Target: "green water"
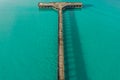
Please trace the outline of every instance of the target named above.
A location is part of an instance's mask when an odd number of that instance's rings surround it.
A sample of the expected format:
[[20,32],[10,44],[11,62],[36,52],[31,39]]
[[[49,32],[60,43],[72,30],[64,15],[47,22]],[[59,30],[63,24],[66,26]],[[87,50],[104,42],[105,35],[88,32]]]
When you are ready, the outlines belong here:
[[99,0],[101,1],[95,0],[13,0],[15,1],[9,0],[0,0],[0,80],[57,80],[57,45],[58,47],[57,37],[58,25],[57,12],[53,10],[48,10],[38,9],[38,2],[62,1],[83,2],[84,5],[82,9],[68,10],[64,12],[64,33],[65,55],[65,75],[66,80],[120,80],[120,62],[119,64],[120,58],[120,5],[120,0]]

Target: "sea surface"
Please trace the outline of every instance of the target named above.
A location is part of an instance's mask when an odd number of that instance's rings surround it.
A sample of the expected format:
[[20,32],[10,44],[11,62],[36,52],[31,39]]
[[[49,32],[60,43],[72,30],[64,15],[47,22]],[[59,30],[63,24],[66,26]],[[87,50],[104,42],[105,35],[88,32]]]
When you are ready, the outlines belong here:
[[57,66],[58,62],[57,63],[58,55],[58,18],[57,11],[50,9],[38,9],[38,2],[82,2],[84,6],[80,9],[68,9],[64,11],[63,15],[64,21],[63,19],[64,25],[64,32],[65,66],[65,80],[120,80],[120,0],[0,0],[0,80],[58,80],[58,70]]

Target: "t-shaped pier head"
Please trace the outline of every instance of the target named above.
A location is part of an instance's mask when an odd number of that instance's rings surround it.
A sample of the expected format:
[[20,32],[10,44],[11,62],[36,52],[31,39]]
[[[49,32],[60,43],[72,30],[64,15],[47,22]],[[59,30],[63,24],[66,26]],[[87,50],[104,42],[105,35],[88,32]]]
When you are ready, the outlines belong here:
[[81,8],[82,7],[82,3],[78,2],[73,2],[75,3],[71,2],[50,2],[48,3],[40,3],[37,5],[41,8],[53,8],[58,10],[62,9],[71,8]]
[[64,44],[63,39],[63,25],[62,16],[62,12],[63,10],[69,8],[67,9],[72,8],[81,8],[82,7],[82,3],[78,2],[50,2],[48,3],[40,3],[37,5],[41,8],[53,8],[57,10],[58,10],[58,80],[65,80],[64,69],[64,45],[63,42]]

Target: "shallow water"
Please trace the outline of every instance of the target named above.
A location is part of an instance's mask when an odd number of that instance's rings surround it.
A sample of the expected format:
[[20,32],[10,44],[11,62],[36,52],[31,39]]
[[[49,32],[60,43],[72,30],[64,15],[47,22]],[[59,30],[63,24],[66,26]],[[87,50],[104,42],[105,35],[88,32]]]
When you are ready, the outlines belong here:
[[[0,0],[0,80],[57,80],[57,37],[58,25],[57,12],[53,10],[47,10],[49,9],[44,10],[38,8],[38,2],[44,2],[59,1],[57,0],[19,0],[21,1],[16,0],[12,1],[13,0]],[[82,9],[66,10],[63,15],[64,17],[64,33],[65,55],[65,75],[66,80],[120,80],[120,63],[119,65],[120,57],[120,4],[120,0],[99,0],[101,1],[95,0],[68,0],[74,2],[83,2],[84,5]],[[67,0],[58,0],[61,1],[69,1]]]

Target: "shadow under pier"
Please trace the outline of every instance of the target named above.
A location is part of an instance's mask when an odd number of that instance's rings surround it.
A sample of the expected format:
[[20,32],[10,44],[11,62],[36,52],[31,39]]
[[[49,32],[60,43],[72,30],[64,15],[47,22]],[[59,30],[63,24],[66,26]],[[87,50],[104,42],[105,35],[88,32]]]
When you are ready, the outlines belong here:
[[74,10],[69,10],[71,11],[65,11],[64,15],[63,13],[63,18],[64,18],[63,22],[64,26],[63,24],[64,39],[64,43],[65,59],[65,80],[88,80],[88,78],[86,68],[84,57],[82,50],[82,48],[80,38],[78,27],[80,27],[77,24],[74,12]]

